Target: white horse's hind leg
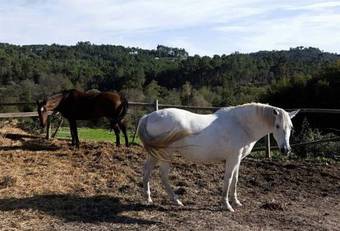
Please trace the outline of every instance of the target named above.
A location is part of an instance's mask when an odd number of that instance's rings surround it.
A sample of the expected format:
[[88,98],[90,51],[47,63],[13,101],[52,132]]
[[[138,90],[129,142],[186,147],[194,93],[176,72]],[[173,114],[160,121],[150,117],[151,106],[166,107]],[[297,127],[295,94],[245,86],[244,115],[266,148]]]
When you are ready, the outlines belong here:
[[232,157],[226,160],[225,168],[224,183],[223,194],[223,198],[225,206],[229,211],[234,212],[234,210],[230,204],[229,201],[229,196],[230,186],[232,182],[233,175],[234,175],[237,168],[237,166],[240,161],[239,155],[234,157]]
[[161,161],[160,164],[160,170],[159,168],[161,180],[164,186],[166,191],[170,197],[172,201],[176,204],[180,206],[183,206],[182,202],[178,199],[178,197],[173,191],[169,183],[168,175],[170,170],[170,163],[163,161]]
[[155,165],[157,162],[157,160],[156,159],[149,155],[144,165],[143,176],[143,186],[144,194],[147,199],[148,204],[149,203],[152,203],[150,188],[150,183],[149,183],[152,171],[155,166]]
[[234,204],[236,204],[238,206],[242,206],[242,205],[238,199],[237,196],[237,187],[239,172],[240,163],[238,163],[238,164],[233,175],[233,177],[231,185],[231,191],[233,195],[233,198],[232,199]]

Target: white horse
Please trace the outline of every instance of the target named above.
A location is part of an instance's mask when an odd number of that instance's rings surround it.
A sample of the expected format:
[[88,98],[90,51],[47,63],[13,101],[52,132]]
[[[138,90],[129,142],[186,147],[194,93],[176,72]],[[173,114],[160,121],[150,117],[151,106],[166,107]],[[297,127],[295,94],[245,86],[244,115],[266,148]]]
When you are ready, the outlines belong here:
[[232,202],[239,206],[242,206],[237,197],[236,187],[238,180],[239,167],[241,160],[250,153],[253,147],[258,140],[267,134],[272,133],[281,151],[287,154],[290,150],[289,140],[292,127],[291,119],[299,112],[295,111],[288,113],[280,108],[258,103],[251,103],[238,106],[222,108],[213,114],[202,115],[179,109],[171,108],[155,111],[142,117],[138,126],[138,134],[145,148],[149,154],[144,166],[143,179],[144,192],[147,199],[148,203],[152,203],[149,181],[152,171],[156,163],[159,162],[161,180],[172,201],[178,205],[183,205],[171,188],[168,178],[168,174],[173,153],[178,153],[186,159],[204,163],[218,161],[225,161],[225,172],[224,177],[223,200],[226,208],[230,211],[234,211],[229,202],[228,195],[232,193]]

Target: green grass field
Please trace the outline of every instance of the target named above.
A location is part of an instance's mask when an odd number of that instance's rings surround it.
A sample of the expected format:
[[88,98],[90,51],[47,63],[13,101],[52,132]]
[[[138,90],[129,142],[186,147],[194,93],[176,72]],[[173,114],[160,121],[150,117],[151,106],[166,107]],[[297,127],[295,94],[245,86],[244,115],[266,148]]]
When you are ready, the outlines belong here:
[[[116,139],[113,130],[111,133],[108,129],[96,128],[92,128],[80,127],[82,128],[78,128],[78,135],[80,140],[99,141],[104,141],[115,142]],[[56,136],[57,138],[70,139],[71,139],[71,136],[70,131],[68,127],[61,127],[58,132]],[[129,142],[131,142],[133,137],[133,132],[128,130]],[[125,144],[124,137],[122,133],[121,131],[121,133],[120,140],[121,144]],[[139,143],[139,139],[137,136],[134,142]]]

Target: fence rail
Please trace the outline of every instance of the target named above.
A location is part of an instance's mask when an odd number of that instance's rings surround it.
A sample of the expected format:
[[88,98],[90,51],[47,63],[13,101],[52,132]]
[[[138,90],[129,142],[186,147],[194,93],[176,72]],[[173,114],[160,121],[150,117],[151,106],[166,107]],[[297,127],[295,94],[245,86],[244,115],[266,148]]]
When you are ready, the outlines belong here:
[[[153,103],[139,102],[132,102],[134,101],[129,102],[129,106],[146,107],[146,106],[153,107],[154,110],[158,110],[160,108],[167,108],[172,107],[184,109],[214,111],[219,109],[222,107],[205,107],[193,106],[181,105],[161,104],[160,105],[156,99]],[[37,117],[39,113],[35,112],[17,112],[13,113],[0,113],[0,119],[7,118],[18,118]],[[340,109],[334,109],[312,108],[300,108],[300,112],[307,113],[314,113],[335,114],[340,114]],[[278,146],[271,146],[270,141],[270,133],[265,138],[265,147],[260,147],[254,148],[253,151],[261,151],[265,150],[267,157],[271,158],[271,149],[278,149]],[[322,143],[327,142],[333,142],[340,141],[340,137],[334,137],[326,139],[308,142],[304,143],[294,144],[290,145],[293,147],[314,144]],[[14,106],[27,105],[31,105],[36,104],[31,102],[24,102],[20,103],[0,103],[0,106]],[[49,138],[50,136],[50,126],[47,127],[47,133],[46,137]],[[297,109],[285,109],[288,111],[292,111]],[[53,112],[48,112],[50,116]]]
[[13,106],[28,105],[33,105],[37,103],[29,102],[16,102],[12,103],[10,102],[8,103],[0,103],[0,106]]
[[[0,113],[0,118],[22,118],[33,117],[37,117],[38,115],[38,113],[36,112],[15,112],[13,113]],[[53,114],[51,113],[53,112],[49,112],[49,115]]]
[[[317,144],[332,142],[335,142],[340,141],[340,137],[337,136],[329,138],[320,140],[316,140],[308,142],[299,143],[291,144],[291,146],[292,148],[297,147],[308,145]],[[263,147],[265,146],[261,147],[256,147],[251,150],[253,151],[263,151],[267,150],[267,147]],[[270,146],[271,150],[277,150],[279,149],[278,146]]]
[[30,117],[34,117],[38,116],[38,113],[36,112],[16,112],[14,113],[0,113],[0,118],[21,118]]
[[[155,106],[155,105],[157,101],[159,109],[160,108],[167,108],[172,107],[185,109],[198,110],[207,110],[212,111],[220,109],[222,107],[201,107],[197,106],[179,105],[163,104],[159,104],[157,99],[156,101],[152,103],[144,102],[137,102],[131,101],[129,102],[129,106]],[[300,108],[300,112],[309,113],[319,113],[336,114],[340,114],[340,109],[335,109],[315,108]],[[36,103],[32,102],[8,102],[4,103],[0,103],[0,106],[16,106],[29,105],[33,105]],[[290,111],[297,110],[297,108],[289,108],[284,110]],[[11,118],[9,117],[0,117],[1,118]],[[2,114],[6,114],[4,113],[0,113],[0,115]],[[34,116],[38,116],[36,115],[31,115]],[[16,115],[19,116],[19,114]],[[26,117],[28,116],[23,116]]]
[[[219,109],[222,107],[203,107],[195,106],[179,105],[163,104],[159,104],[157,99],[156,101],[152,103],[142,102],[132,102],[134,101],[129,102],[129,106],[137,106],[143,107],[147,106],[154,107],[155,110],[158,110],[158,108],[167,108],[171,107],[185,109],[197,110],[201,110],[214,111]],[[38,116],[37,112],[12,112],[8,113],[0,113],[0,118],[19,118],[32,117],[36,117]],[[307,113],[315,113],[336,114],[340,114],[340,109],[331,109],[311,108],[300,108],[300,112]],[[35,103],[30,102],[26,102],[28,103],[0,103],[0,106],[10,106],[31,105]],[[288,111],[298,110],[296,109],[285,109]]]

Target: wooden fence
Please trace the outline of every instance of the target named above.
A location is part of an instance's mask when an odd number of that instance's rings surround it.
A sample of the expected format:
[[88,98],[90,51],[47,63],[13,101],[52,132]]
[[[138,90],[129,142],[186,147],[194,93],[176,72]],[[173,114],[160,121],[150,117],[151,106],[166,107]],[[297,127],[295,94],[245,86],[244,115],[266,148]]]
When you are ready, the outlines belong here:
[[[221,108],[219,107],[203,107],[193,106],[179,105],[163,104],[159,104],[158,100],[156,100],[152,103],[138,102],[129,102],[129,106],[140,107],[151,107],[155,110],[159,110],[159,108],[167,108],[171,107],[185,109],[193,110],[210,111],[215,111]],[[39,113],[35,112],[16,112],[14,113],[0,113],[0,118],[18,118],[37,117]],[[331,109],[309,108],[300,108],[300,112],[309,113],[335,114],[340,114],[340,109]],[[271,149],[278,149],[278,146],[271,146],[270,139],[270,134],[263,138],[265,139],[265,147],[259,147],[252,149],[255,151],[265,151],[268,158],[271,158]],[[340,137],[333,137],[331,138],[303,143],[295,144],[291,144],[292,148],[293,147],[329,142],[340,141]],[[30,102],[25,103],[0,103],[0,106],[11,106],[30,105],[35,104]],[[50,138],[50,123],[48,122],[46,138]],[[297,109],[285,109],[288,111],[292,111]],[[57,128],[58,129],[61,124],[60,122]],[[50,115],[53,113],[51,112],[48,114]]]

